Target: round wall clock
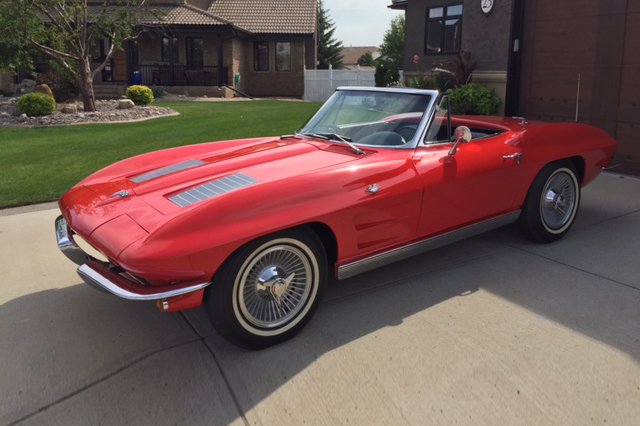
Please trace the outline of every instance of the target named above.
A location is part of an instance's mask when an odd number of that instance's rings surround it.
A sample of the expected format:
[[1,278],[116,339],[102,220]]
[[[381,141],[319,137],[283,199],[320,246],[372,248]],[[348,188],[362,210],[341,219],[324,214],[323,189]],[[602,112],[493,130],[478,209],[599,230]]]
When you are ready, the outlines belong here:
[[481,4],[482,12],[486,15],[488,15],[492,11],[494,4],[494,0],[481,0]]

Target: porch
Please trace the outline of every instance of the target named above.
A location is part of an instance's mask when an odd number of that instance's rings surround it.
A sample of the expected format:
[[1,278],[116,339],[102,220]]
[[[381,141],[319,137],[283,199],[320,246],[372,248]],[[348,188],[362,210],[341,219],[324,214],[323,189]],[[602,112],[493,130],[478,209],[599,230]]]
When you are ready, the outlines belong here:
[[[222,34],[211,32],[177,31],[166,32],[154,31],[142,35],[134,42],[128,42],[122,50],[116,52],[110,62],[97,79],[94,85],[124,85],[141,84],[151,86],[174,87],[219,87],[229,83],[229,68],[218,64],[223,63],[225,45]],[[108,45],[100,46],[101,53],[108,49]]]

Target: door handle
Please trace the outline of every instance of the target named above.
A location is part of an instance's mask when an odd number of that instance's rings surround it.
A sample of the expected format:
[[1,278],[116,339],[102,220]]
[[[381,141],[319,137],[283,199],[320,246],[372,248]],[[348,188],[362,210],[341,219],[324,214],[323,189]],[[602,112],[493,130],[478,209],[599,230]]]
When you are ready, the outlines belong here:
[[525,156],[523,153],[513,153],[515,154],[505,155],[504,154],[503,159],[506,160],[516,160],[517,165],[521,165],[522,161]]

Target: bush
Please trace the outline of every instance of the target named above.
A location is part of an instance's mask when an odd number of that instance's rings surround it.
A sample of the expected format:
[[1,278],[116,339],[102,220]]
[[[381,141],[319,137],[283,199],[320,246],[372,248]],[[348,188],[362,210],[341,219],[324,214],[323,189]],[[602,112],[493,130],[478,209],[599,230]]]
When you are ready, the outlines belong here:
[[64,103],[76,98],[80,92],[76,83],[68,71],[57,64],[52,63],[44,71],[38,74],[36,80],[38,84],[45,84],[50,87],[57,102]]
[[42,93],[34,92],[20,97],[17,104],[18,112],[34,117],[39,116],[44,116],[52,114],[56,109],[56,102],[52,97]]
[[158,88],[153,88],[152,91],[154,99],[162,98],[162,97],[166,96],[166,92],[162,89]]
[[137,85],[133,85],[128,88],[126,92],[126,97],[131,100],[137,105],[147,105],[153,103],[154,99],[153,91],[149,87],[145,86]]
[[394,86],[399,84],[400,77],[398,68],[391,61],[385,60],[378,60],[376,64],[375,78],[375,82],[377,87],[383,87]]
[[452,114],[471,115],[492,115],[496,114],[501,103],[500,99],[495,93],[495,91],[483,85],[471,83],[451,91],[450,97]]

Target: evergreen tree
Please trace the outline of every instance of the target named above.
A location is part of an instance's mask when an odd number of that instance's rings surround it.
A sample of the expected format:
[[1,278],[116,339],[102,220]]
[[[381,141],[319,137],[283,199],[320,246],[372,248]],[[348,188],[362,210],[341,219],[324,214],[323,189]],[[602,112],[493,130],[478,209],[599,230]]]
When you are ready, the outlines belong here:
[[341,41],[335,39],[334,35],[335,29],[335,25],[328,15],[328,11],[324,7],[323,1],[319,0],[317,13],[318,23],[317,53],[318,57],[318,69],[328,69],[330,64],[334,69],[343,67],[343,56],[341,53],[343,47]]
[[361,66],[374,66],[375,64],[372,53],[371,52],[367,52],[360,56],[361,57],[357,60],[357,64]]

